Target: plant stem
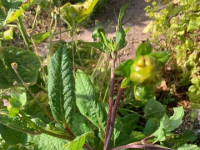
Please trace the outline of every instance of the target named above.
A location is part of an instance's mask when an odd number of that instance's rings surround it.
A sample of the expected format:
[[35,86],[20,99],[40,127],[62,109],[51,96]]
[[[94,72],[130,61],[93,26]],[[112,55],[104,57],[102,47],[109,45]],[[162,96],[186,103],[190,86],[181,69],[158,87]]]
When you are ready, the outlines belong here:
[[19,29],[21,33],[23,38],[26,45],[30,51],[34,51],[33,50],[30,43],[25,29],[22,21],[21,16],[19,16],[18,19],[18,23]]
[[111,150],[121,150],[130,148],[137,149],[146,149],[161,150],[172,150],[174,149],[165,148],[154,145],[155,146],[147,145],[142,145],[128,144],[129,145],[120,146],[113,149]]
[[40,5],[38,5],[36,9],[36,15],[35,15],[32,27],[32,29],[33,31],[36,23],[36,21],[38,16],[41,9]]
[[150,135],[146,137],[140,141],[136,142],[121,146],[111,149],[114,150],[121,150],[129,148],[137,149],[135,148],[140,149],[146,149],[161,150],[173,150],[173,149],[162,147],[158,146],[160,145],[155,145],[151,143],[149,143],[145,142],[153,136],[154,135]]
[[117,95],[117,98],[113,107],[112,112],[111,118],[111,122],[108,134],[106,140],[105,145],[109,146],[108,145],[111,138],[112,133],[114,128],[114,124],[116,116],[118,105],[119,107],[119,103],[124,92],[124,89],[120,88]]
[[83,147],[88,150],[93,150],[89,145],[85,143]]
[[45,134],[53,136],[59,138],[67,140],[72,140],[75,138],[71,137],[68,137],[64,135],[60,135],[46,130],[42,128],[37,125],[29,118],[21,111],[20,110],[20,114],[24,117],[25,120],[26,118],[27,122],[38,130]]
[[110,139],[108,137],[109,132],[111,124],[112,111],[113,101],[114,85],[114,76],[115,78],[114,72],[115,64],[115,60],[112,58],[110,61],[111,72],[110,81],[110,87],[109,102],[109,108],[108,112],[107,121],[106,132],[104,142],[104,150],[107,150],[108,148],[109,141]]

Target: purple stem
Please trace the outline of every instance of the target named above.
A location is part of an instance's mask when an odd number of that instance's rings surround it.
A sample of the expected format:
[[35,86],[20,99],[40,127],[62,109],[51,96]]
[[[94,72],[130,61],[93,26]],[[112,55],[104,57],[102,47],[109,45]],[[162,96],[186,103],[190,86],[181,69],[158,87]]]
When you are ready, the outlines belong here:
[[107,144],[106,146],[106,143],[108,135],[110,128],[112,113],[113,98],[114,88],[114,80],[115,74],[114,76],[115,61],[114,59],[111,59],[110,63],[111,67],[111,73],[110,82],[110,86],[109,101],[109,108],[108,112],[107,121],[106,132],[104,142],[104,150],[107,150],[108,146]]
[[174,150],[172,149],[166,148],[155,146],[157,145],[151,145],[153,146],[147,145],[136,145],[133,143],[131,144],[130,144],[122,146],[117,147],[111,150],[121,150],[129,148],[133,148],[146,149],[163,150]]
[[[114,126],[115,119],[116,117],[117,109],[119,105],[119,103],[123,94],[124,91],[125,90],[120,88],[117,95],[117,98],[114,105],[112,111],[113,109],[111,117],[111,122],[109,130],[105,143],[105,148],[108,148],[109,143],[110,141]],[[108,149],[104,149],[106,150]]]

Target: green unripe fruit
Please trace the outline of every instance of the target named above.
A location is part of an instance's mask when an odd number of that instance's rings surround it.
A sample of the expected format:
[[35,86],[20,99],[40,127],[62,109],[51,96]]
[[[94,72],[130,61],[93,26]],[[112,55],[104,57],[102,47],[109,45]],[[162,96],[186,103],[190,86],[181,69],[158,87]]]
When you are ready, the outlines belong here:
[[141,55],[136,57],[132,65],[131,64],[130,76],[130,80],[134,83],[138,85],[143,85],[145,86],[155,84],[161,81],[161,65],[159,63],[156,59],[156,58],[150,55]]

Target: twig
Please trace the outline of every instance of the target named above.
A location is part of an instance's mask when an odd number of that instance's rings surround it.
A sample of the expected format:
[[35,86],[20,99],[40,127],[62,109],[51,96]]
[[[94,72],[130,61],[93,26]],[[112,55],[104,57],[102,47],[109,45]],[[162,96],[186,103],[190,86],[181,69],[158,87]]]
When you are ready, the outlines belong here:
[[117,109],[119,105],[119,103],[123,94],[124,90],[125,89],[119,89],[117,96],[117,98],[114,105],[112,111],[113,109],[111,117],[111,122],[108,134],[106,140],[105,145],[108,145],[111,138],[114,127],[115,118],[116,118]]
[[110,87],[109,102],[109,107],[107,119],[106,133],[104,141],[104,150],[107,150],[109,142],[108,136],[110,128],[111,123],[112,111],[113,101],[114,85],[114,74],[115,60],[112,58],[110,62],[111,68],[110,67],[111,71],[110,83]]

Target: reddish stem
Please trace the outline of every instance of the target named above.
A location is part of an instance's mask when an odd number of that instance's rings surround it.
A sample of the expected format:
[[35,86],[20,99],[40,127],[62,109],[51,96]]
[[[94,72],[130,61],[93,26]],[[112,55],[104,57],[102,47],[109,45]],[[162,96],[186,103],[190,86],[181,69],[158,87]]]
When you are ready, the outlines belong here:
[[117,95],[117,98],[114,105],[112,111],[113,109],[111,117],[111,122],[107,138],[106,139],[105,146],[107,146],[108,147],[112,134],[114,127],[115,120],[117,112],[117,109],[119,105],[119,103],[123,94],[124,91],[125,90],[120,88]]
[[146,149],[161,150],[174,150],[172,149],[166,148],[155,146],[157,145],[152,146],[148,145],[142,145],[128,144],[129,145],[120,146],[113,149],[111,150],[121,150],[129,148],[137,149],[136,148],[142,149]]
[[107,121],[106,132],[104,142],[104,150],[107,150],[108,146],[108,143],[106,143],[108,135],[110,128],[112,113],[113,100],[114,86],[114,80],[115,74],[114,76],[115,61],[114,59],[111,59],[110,63],[111,67],[110,69],[111,69],[110,85],[110,89],[109,100],[109,108],[108,112]]

